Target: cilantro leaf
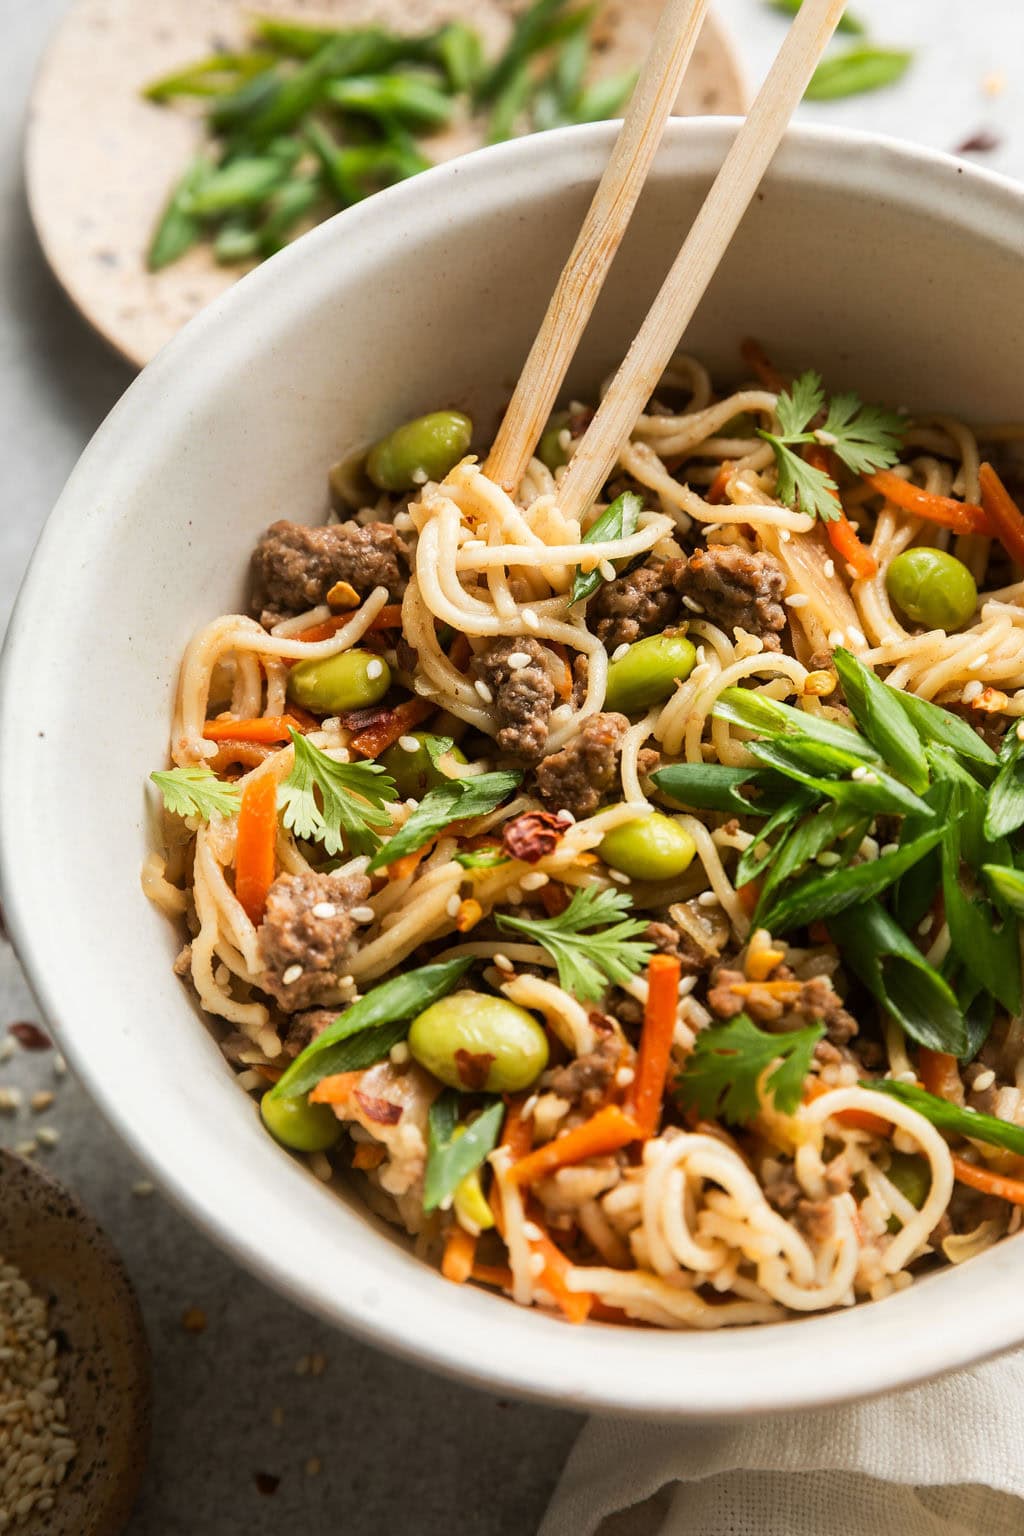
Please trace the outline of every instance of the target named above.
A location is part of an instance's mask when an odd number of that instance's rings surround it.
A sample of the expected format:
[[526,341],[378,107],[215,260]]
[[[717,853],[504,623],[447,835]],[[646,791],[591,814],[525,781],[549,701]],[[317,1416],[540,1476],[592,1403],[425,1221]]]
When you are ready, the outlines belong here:
[[150,778],[160,790],[166,810],[182,817],[196,815],[207,821],[214,815],[229,817],[237,813],[240,802],[240,793],[237,786],[221,781],[207,765],[195,765],[151,772]]
[[[581,543],[599,543],[630,536],[636,529],[639,515],[643,508],[642,498],[634,493],[625,492],[610,504],[583,536]],[[598,567],[586,574],[577,566],[570,596],[570,607],[591,595],[601,586],[603,578]]]
[[376,851],[367,869],[371,872],[386,866],[420,847],[437,833],[456,821],[471,819],[488,813],[496,808],[520,783],[522,776],[518,771],[502,771],[453,780],[429,790],[399,830]]
[[818,443],[829,448],[855,474],[867,473],[894,465],[905,424],[897,414],[880,406],[863,404],[852,391],[833,396],[821,428],[811,430],[811,423],[825,407],[825,393],[819,373],[810,369],[779,395],[776,407],[779,432],[759,428],[759,435],[772,446],[776,458],[778,498],[785,504],[827,522],[843,516],[835,478],[805,459],[798,450],[804,444]]
[[431,1106],[428,1116],[428,1149],[422,1206],[426,1213],[434,1210],[452,1196],[462,1180],[478,1168],[496,1145],[505,1112],[504,1102],[498,1098],[469,1124],[461,1129],[457,1123],[458,1108],[462,1097],[457,1091],[448,1090]]
[[500,931],[521,933],[543,946],[556,962],[561,987],[582,1002],[601,1000],[609,983],[624,985],[646,962],[654,946],[639,936],[647,930],[647,922],[625,915],[633,909],[630,897],[622,891],[583,887],[577,889],[565,911],[556,916],[539,920],[501,914],[496,919]]
[[[754,1119],[761,1109],[762,1091],[772,1098],[777,1111],[792,1114],[800,1100],[803,1084],[810,1068],[814,1048],[824,1033],[824,1025],[816,1023],[797,1030],[774,1034],[761,1031],[746,1014],[740,1014],[726,1024],[701,1031],[696,1038],[694,1049],[676,1083],[676,1095],[684,1107],[697,1109],[704,1118],[720,1118],[737,1125]],[[762,1077],[773,1063],[777,1063],[764,1079],[762,1088]]]
[[278,791],[285,826],[301,838],[312,838],[322,843],[328,854],[338,854],[344,847],[349,854],[369,854],[381,845],[377,830],[392,824],[384,805],[397,799],[397,788],[382,766],[375,762],[341,763],[327,755],[293,729],[289,729],[295,753],[293,769]]

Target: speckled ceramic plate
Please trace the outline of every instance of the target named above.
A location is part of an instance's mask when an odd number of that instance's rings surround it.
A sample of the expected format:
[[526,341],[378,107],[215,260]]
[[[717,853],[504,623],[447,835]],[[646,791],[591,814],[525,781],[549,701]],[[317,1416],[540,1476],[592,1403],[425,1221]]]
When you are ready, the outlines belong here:
[[18,1536],[115,1536],[123,1530],[135,1501],[145,1463],[150,1427],[150,1382],[149,1353],[137,1300],[122,1262],[107,1235],[62,1186],[27,1161],[0,1148],[0,1256],[15,1264],[34,1291],[50,1300],[49,1326],[65,1346],[58,1355],[58,1371],[67,1408],[68,1427],[79,1449],[51,1510],[16,1526]]
[[[217,266],[207,248],[198,248],[157,275],[146,271],[145,251],[168,192],[202,136],[197,113],[154,105],[139,97],[142,85],[221,46],[237,44],[245,34],[245,7],[236,0],[75,0],[49,48],[32,98],[27,145],[27,186],[32,215],[47,259],[76,306],[116,350],[136,364],[145,364],[194,313],[232,284],[246,268]],[[520,0],[277,0],[254,8],[345,25],[382,21],[404,30],[425,30],[456,15],[473,19],[490,53],[500,49]],[[735,58],[718,25],[708,21],[676,104],[679,114],[731,114],[744,110],[745,92]],[[610,42],[595,73],[612,73],[642,58],[662,0],[605,0]],[[437,161],[479,146],[479,132],[464,122],[425,143],[426,152]]]

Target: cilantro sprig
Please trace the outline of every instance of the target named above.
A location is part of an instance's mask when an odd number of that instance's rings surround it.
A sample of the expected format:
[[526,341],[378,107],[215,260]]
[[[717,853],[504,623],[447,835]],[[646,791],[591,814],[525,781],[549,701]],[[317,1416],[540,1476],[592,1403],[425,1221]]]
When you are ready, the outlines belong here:
[[500,914],[496,918],[500,931],[521,933],[544,947],[556,962],[561,987],[582,1002],[600,1001],[610,983],[624,985],[647,962],[654,945],[638,937],[646,931],[647,922],[626,915],[633,909],[629,896],[621,891],[582,887],[577,889],[565,910],[553,918],[533,919]]
[[808,462],[797,449],[809,443],[827,447],[855,474],[869,473],[894,465],[905,426],[901,417],[881,406],[864,404],[853,391],[831,396],[823,424],[812,430],[811,423],[825,409],[826,397],[820,374],[809,369],[777,398],[778,433],[759,428],[759,435],[773,446],[778,474],[778,496],[783,503],[824,521],[838,519],[842,513],[836,481],[827,472]]
[[151,772],[150,778],[160,790],[166,810],[181,817],[198,816],[208,822],[213,815],[229,817],[238,812],[241,794],[235,785],[221,781],[207,765],[195,765]]
[[816,1023],[797,1030],[770,1034],[759,1029],[745,1013],[723,1025],[706,1029],[697,1035],[695,1047],[676,1083],[676,1096],[683,1107],[696,1109],[705,1119],[721,1118],[733,1124],[743,1124],[757,1117],[762,1105],[762,1088],[780,1112],[790,1115],[798,1105],[816,1044],[824,1035],[824,1027]]
[[382,845],[378,830],[391,825],[391,817],[383,806],[398,798],[396,785],[379,763],[371,762],[345,763],[334,760],[293,729],[290,733],[294,749],[294,765],[278,792],[284,823],[298,837],[319,840],[329,855],[337,854],[344,848],[349,854],[372,854]]

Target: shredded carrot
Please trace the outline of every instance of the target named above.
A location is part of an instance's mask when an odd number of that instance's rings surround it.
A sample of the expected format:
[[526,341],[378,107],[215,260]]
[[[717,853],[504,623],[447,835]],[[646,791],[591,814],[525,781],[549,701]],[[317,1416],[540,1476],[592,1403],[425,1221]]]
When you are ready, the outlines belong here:
[[305,643],[314,644],[333,637],[353,616],[352,611],[342,614],[334,615],[329,619],[301,631],[292,637]]
[[[893,1128],[891,1122],[866,1110],[850,1109],[838,1112],[833,1118],[844,1125],[881,1137],[889,1137]],[[818,1077],[808,1077],[805,1082],[803,1093],[804,1102],[808,1103],[832,1091],[832,1086],[822,1082]]]
[[435,702],[422,698],[412,698],[386,712],[382,719],[351,736],[349,744],[350,748],[366,758],[376,758],[429,716],[437,707]]
[[552,641],[550,647],[562,662],[563,671],[560,680],[555,683],[556,690],[563,701],[571,699],[573,688],[573,680],[571,667],[569,662],[567,649],[563,644]]
[[647,970],[648,994],[629,1109],[643,1140],[656,1134],[660,1117],[675,1027],[681,969],[679,958],[664,954],[653,954]]
[[721,466],[711,483],[705,498],[708,504],[715,505],[721,504],[727,499],[728,487],[735,471],[734,466],[730,463]]
[[952,1161],[954,1176],[956,1180],[984,1193],[996,1196],[1017,1205],[1024,1205],[1024,1180],[1010,1177],[995,1172],[987,1168],[969,1162],[953,1154]]
[[531,1212],[531,1219],[542,1235],[528,1239],[532,1254],[541,1254],[544,1261],[544,1267],[537,1276],[538,1282],[552,1297],[570,1322],[581,1323],[587,1319],[594,1301],[593,1293],[572,1291],[567,1285],[565,1277],[572,1266],[567,1258],[543,1229],[535,1213]]
[[264,1064],[256,1064],[253,1070],[267,1081],[273,1084],[277,1082],[283,1075],[284,1069],[271,1066]]
[[979,533],[991,536],[994,530],[984,508],[978,505],[930,493],[912,484],[891,471],[883,470],[863,477],[866,483],[886,499],[903,510],[963,534]]
[[[844,561],[852,567],[859,579],[876,575],[878,567],[874,557],[861,541],[857,530],[846,514],[838,490],[831,493],[839,508],[839,516],[825,523],[826,532],[832,546]],[[810,444],[803,450],[806,461],[819,470],[834,477],[836,470],[834,455],[822,445]]]
[[918,1063],[921,1080],[927,1091],[939,1097],[956,1102],[963,1102],[963,1088],[956,1057],[949,1053],[939,1052],[920,1046],[918,1053]]
[[754,879],[736,888],[736,894],[744,911],[747,916],[752,916],[757,906],[760,896],[761,885],[759,881]]
[[636,1122],[618,1106],[608,1105],[578,1127],[535,1149],[516,1161],[509,1172],[511,1177],[517,1184],[528,1184],[545,1177],[560,1168],[615,1151],[638,1138],[640,1129]]
[[996,535],[1013,562],[1018,565],[1024,565],[1024,515],[990,463],[983,463],[979,470],[982,504]]
[[320,1080],[310,1092],[308,1096],[308,1103],[344,1104],[349,1098],[354,1088],[362,1076],[362,1071],[349,1071],[326,1076]]
[[441,1266],[442,1273],[447,1279],[460,1284],[465,1283],[472,1275],[477,1242],[477,1238],[455,1223],[447,1231]]
[[802,983],[796,980],[782,979],[773,981],[748,981],[731,983],[729,989],[742,997],[765,993],[769,996],[784,1004],[796,1002],[801,995]]
[[242,719],[220,718],[207,721],[203,730],[204,738],[213,741],[244,741],[268,744],[289,741],[289,728],[303,731],[308,728],[296,716],[284,715]]
[[471,1272],[471,1277],[478,1282],[510,1291],[514,1283],[511,1269],[506,1266],[486,1264],[474,1262]]
[[742,359],[762,385],[768,390],[779,393],[786,389],[786,380],[770,360],[761,344],[753,338],[746,338],[742,343],[740,349]]
[[501,1145],[509,1149],[515,1162],[522,1159],[531,1151],[533,1135],[533,1115],[524,1116],[523,1107],[527,1100],[526,1096],[506,1097],[507,1110],[501,1137]]
[[622,1309],[613,1305],[605,1303],[596,1299],[592,1304],[589,1315],[591,1320],[631,1326],[643,1326],[638,1320],[632,1317]]
[[401,880],[413,874],[420,863],[432,847],[433,840],[429,840],[420,847],[392,862],[387,868],[388,878],[393,881]]
[[371,1169],[379,1166],[386,1156],[385,1148],[380,1143],[372,1142],[361,1142],[356,1144],[352,1159],[352,1166],[357,1169],[364,1170]]
[[377,631],[401,627],[402,621],[402,604],[387,604],[380,610],[369,626],[370,631]]
[[253,924],[257,926],[262,922],[268,894],[274,878],[277,829],[277,783],[272,773],[266,772],[250,780],[243,792],[238,818],[235,866],[235,895]]

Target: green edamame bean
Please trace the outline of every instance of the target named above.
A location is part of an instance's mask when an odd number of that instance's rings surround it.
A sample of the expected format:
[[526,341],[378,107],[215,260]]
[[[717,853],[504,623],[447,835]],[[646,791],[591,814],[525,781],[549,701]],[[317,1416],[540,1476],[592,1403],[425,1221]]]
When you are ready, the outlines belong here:
[[504,998],[462,990],[433,1004],[413,1021],[408,1038],[410,1053],[424,1068],[446,1084],[460,1091],[517,1092],[532,1084],[548,1064],[548,1044],[543,1030],[533,1015]]
[[546,467],[553,473],[568,462],[568,454],[561,442],[561,435],[567,426],[569,418],[567,412],[559,412],[551,416],[538,444],[537,456]]
[[628,715],[637,714],[670,697],[678,680],[686,679],[696,663],[695,647],[683,635],[663,633],[643,639],[630,646],[627,653],[609,666],[605,706],[608,710],[619,711]]
[[391,684],[390,668],[384,659],[369,651],[349,650],[323,660],[301,661],[290,670],[287,686],[288,697],[301,706],[320,714],[336,714],[347,710],[371,706],[383,699]]
[[[408,738],[404,738],[381,754],[379,761],[394,780],[401,798],[422,798],[427,790],[447,782],[449,777],[435,765],[424,743],[425,732],[410,732]],[[468,760],[458,746],[453,746],[447,755],[460,764],[465,764]],[[401,743],[407,739],[416,741],[418,745],[414,751],[408,751]]]
[[656,811],[615,827],[604,836],[599,848],[600,857],[611,867],[637,880],[656,881],[673,878],[685,872],[697,851],[692,836],[679,821]]
[[458,411],[447,410],[427,414],[402,425],[372,446],[366,457],[366,472],[372,482],[383,490],[394,492],[409,490],[428,480],[440,481],[468,451],[473,431],[471,419]]
[[309,1152],[326,1150],[336,1143],[342,1132],[341,1123],[329,1105],[309,1104],[305,1096],[273,1098],[268,1094],[263,1097],[260,1108],[263,1123],[278,1142],[293,1150]]
[[957,629],[966,623],[974,613],[977,602],[976,582],[968,568],[955,557],[941,550],[929,548],[915,548],[904,551],[892,560],[886,572],[886,586],[890,598],[908,619],[927,628]]

